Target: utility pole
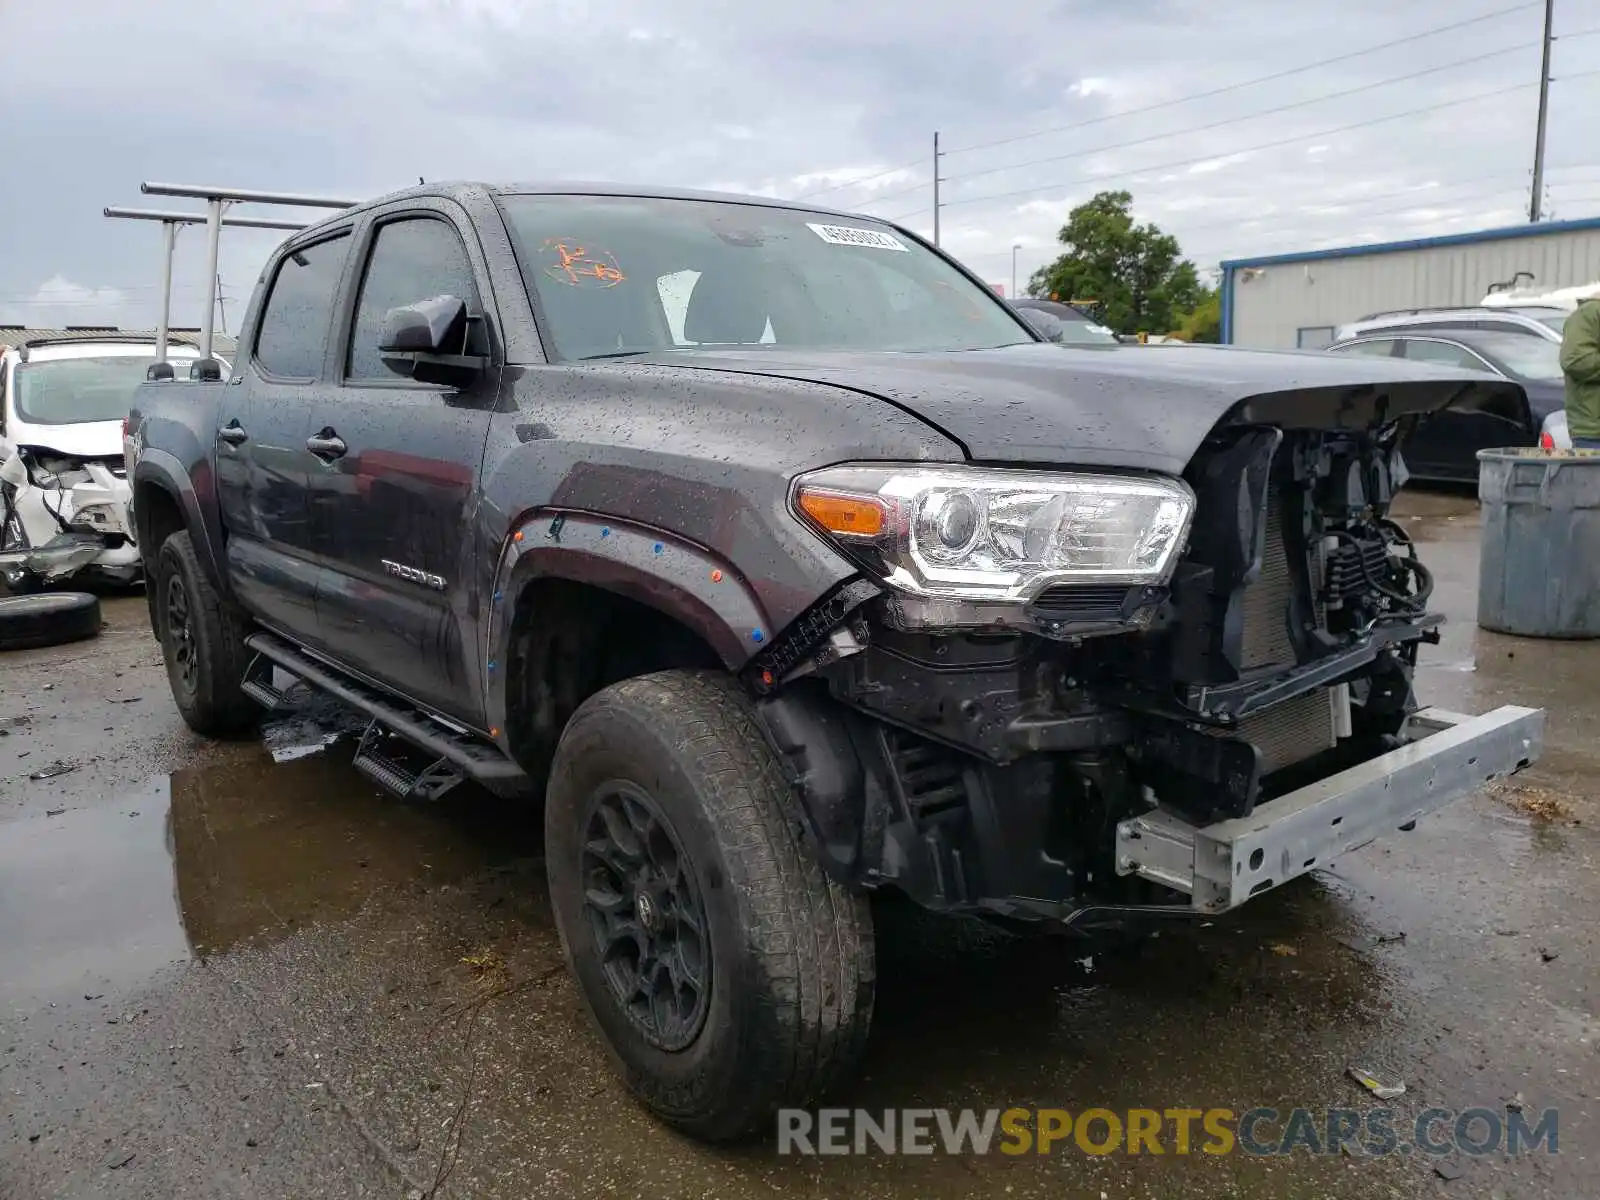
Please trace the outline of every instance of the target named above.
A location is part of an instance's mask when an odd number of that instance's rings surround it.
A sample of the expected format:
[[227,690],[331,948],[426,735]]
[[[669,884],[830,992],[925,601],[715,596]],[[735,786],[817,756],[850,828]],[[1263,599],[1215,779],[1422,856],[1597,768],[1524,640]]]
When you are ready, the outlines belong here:
[[940,164],[939,133],[935,131],[933,137],[933,241],[936,247],[940,245]]
[[227,337],[227,300],[222,298],[222,275],[218,274],[216,278],[216,308],[222,324],[222,336]]
[[1541,219],[1541,210],[1551,61],[1554,0],[1545,0],[1545,10],[1540,87],[1536,136],[1536,143],[1530,202],[1530,222],[1535,223]]
[[1020,248],[1020,244],[1013,244],[1011,259],[1011,298],[1014,300],[1017,296],[1017,255]]

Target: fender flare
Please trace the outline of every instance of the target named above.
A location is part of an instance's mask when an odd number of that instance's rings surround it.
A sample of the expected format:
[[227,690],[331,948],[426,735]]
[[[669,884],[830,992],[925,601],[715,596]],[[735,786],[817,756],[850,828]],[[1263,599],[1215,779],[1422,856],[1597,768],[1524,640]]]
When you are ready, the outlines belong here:
[[707,547],[636,522],[583,511],[542,509],[518,522],[501,548],[488,605],[483,660],[483,684],[492,729],[504,727],[506,681],[498,665],[509,660],[511,630],[518,598],[529,585],[541,579],[560,579],[592,585],[636,601],[675,620],[701,637],[730,671],[738,672],[774,636],[767,614],[746,578]]
[[[215,499],[206,488],[207,497],[212,503],[213,516],[208,519],[200,491],[176,456],[167,451],[144,446],[136,462],[131,487],[136,528],[139,522],[137,496],[142,487],[153,486],[167,493],[176,501],[183,516],[185,529],[189,531],[200,566],[220,595],[229,595],[225,574],[217,557],[221,526],[215,515]],[[141,553],[147,551],[152,555],[160,548],[146,545],[143,528],[138,528]]]

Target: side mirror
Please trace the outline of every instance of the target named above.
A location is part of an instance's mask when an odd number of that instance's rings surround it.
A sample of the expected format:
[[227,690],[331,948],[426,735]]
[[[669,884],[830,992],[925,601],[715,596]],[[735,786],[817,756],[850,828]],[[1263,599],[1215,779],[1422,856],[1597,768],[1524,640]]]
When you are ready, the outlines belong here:
[[456,296],[443,295],[389,310],[385,315],[379,338],[379,352],[401,354],[415,352],[438,354],[461,348],[463,344],[467,314],[465,302]]
[[486,356],[460,353],[466,347],[469,318],[465,301],[453,295],[443,295],[389,310],[385,315],[379,337],[379,351],[385,365],[394,372],[420,381],[466,387],[487,367]]
[[1023,319],[1037,334],[1051,342],[1061,342],[1064,331],[1059,321],[1049,314],[1037,309],[1026,308],[1016,310]]

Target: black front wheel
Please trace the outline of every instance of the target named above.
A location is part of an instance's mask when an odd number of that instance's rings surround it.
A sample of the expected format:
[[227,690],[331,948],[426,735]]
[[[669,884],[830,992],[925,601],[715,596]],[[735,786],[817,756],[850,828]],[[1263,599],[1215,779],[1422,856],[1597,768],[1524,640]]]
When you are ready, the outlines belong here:
[[546,855],[552,903],[567,959],[602,1038],[628,1087],[658,1116],[696,1137],[724,1141],[770,1128],[777,1108],[810,1104],[856,1065],[870,1024],[874,987],[874,952],[869,905],[828,880],[804,845],[789,785],[748,701],[732,680],[714,673],[673,671],[632,679],[602,690],[579,707],[563,735],[552,766],[546,804]]
[[221,736],[249,729],[260,716],[260,707],[241,690],[249,653],[243,642],[248,628],[243,616],[225,604],[201,568],[187,531],[170,536],[157,553],[155,576],[146,585],[153,589],[158,629],[174,701],[188,726],[207,736]]

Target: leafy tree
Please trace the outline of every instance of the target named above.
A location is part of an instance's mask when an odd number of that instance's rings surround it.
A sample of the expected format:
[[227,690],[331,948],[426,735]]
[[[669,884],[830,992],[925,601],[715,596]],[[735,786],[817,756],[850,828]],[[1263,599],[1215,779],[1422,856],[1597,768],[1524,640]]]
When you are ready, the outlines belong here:
[[1062,300],[1095,300],[1099,320],[1120,333],[1165,332],[1198,306],[1205,293],[1193,264],[1182,258],[1177,240],[1151,224],[1136,225],[1131,212],[1132,196],[1126,191],[1102,192],[1072,210],[1058,236],[1067,252],[1029,278],[1028,293],[1034,296],[1054,296]]
[[1201,298],[1194,308],[1183,316],[1173,334],[1189,342],[1202,343],[1220,343],[1221,327],[1220,292],[1214,288],[1202,289]]

